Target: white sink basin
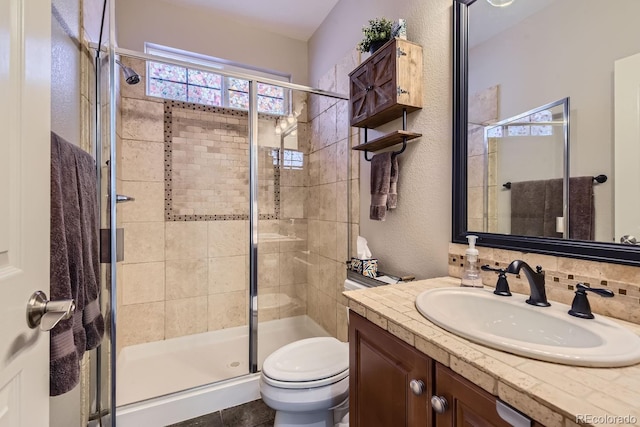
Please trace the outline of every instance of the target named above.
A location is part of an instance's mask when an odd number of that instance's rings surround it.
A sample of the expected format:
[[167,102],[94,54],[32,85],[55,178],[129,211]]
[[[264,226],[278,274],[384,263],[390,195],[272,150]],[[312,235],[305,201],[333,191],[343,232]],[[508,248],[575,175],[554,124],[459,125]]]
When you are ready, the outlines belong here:
[[561,303],[551,302],[551,307],[535,307],[525,303],[527,296],[516,294],[510,297],[495,296],[490,289],[462,288],[434,288],[422,293],[416,299],[416,307],[421,314],[437,325],[452,333],[486,346],[535,359],[577,366],[600,367],[615,367],[632,365],[640,362],[640,337],[621,325],[599,315],[592,319],[582,319],[571,316],[567,313],[570,307]]

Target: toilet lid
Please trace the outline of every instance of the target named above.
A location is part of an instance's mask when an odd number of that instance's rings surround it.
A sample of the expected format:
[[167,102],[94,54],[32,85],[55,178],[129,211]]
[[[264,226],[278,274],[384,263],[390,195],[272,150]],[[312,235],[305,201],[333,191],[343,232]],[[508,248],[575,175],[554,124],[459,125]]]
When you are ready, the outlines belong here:
[[272,379],[281,382],[310,382],[333,377],[348,370],[349,364],[349,351],[347,343],[343,343],[332,337],[316,337],[297,341],[280,348],[267,357],[262,366],[263,374]]

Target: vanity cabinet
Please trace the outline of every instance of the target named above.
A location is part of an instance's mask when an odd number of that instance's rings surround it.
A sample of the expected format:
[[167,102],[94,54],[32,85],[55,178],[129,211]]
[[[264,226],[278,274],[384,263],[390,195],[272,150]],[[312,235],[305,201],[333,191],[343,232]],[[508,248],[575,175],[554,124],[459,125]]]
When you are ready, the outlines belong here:
[[[430,427],[510,427],[509,423],[501,418],[496,409],[497,398],[441,364],[436,362],[403,341],[350,310],[349,317],[350,366],[350,427],[411,427],[415,426]],[[432,405],[432,397],[445,405]],[[525,423],[533,427],[543,427],[535,422]]]
[[388,42],[350,73],[350,126],[374,128],[397,118],[403,116],[403,108],[408,113],[422,108],[422,50],[421,46],[403,39],[394,39]]
[[350,312],[349,321],[350,365],[350,426],[369,427],[431,427],[433,418],[430,403],[433,366],[432,360],[404,342],[355,313]]
[[436,363],[435,372],[435,398],[444,399],[447,403],[443,412],[435,414],[435,427],[456,427],[467,426],[482,427],[486,426],[505,427],[512,426],[499,416],[496,410],[496,398],[441,364]]

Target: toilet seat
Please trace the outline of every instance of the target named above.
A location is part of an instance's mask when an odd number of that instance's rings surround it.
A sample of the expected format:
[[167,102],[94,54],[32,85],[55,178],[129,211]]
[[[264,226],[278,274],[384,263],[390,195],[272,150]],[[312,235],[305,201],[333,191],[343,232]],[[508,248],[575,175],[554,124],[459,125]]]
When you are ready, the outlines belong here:
[[347,369],[337,375],[331,377],[308,381],[300,381],[296,382],[278,380],[268,377],[263,371],[262,378],[265,383],[275,387],[295,389],[320,387],[336,383],[349,376],[349,370]]
[[272,353],[263,363],[262,372],[263,381],[272,386],[282,388],[312,388],[325,386],[340,381],[348,376],[349,355],[348,344],[331,337],[317,337],[302,340],[289,344]]

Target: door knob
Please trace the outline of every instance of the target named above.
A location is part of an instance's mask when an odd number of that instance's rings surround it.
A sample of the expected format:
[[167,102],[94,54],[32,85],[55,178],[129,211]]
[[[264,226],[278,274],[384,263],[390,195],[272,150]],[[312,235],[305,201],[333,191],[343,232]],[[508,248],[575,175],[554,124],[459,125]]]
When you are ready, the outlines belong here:
[[447,410],[448,406],[447,400],[444,397],[435,395],[431,397],[431,405],[434,410],[437,414],[442,414]]
[[41,331],[49,331],[55,327],[60,321],[71,318],[75,310],[75,304],[74,300],[68,300],[48,301],[45,293],[41,291],[36,291],[30,298],[27,305],[27,322],[29,327],[33,329],[39,326]]
[[422,394],[425,390],[425,385],[423,381],[414,379],[410,381],[409,386],[413,393],[418,396]]

